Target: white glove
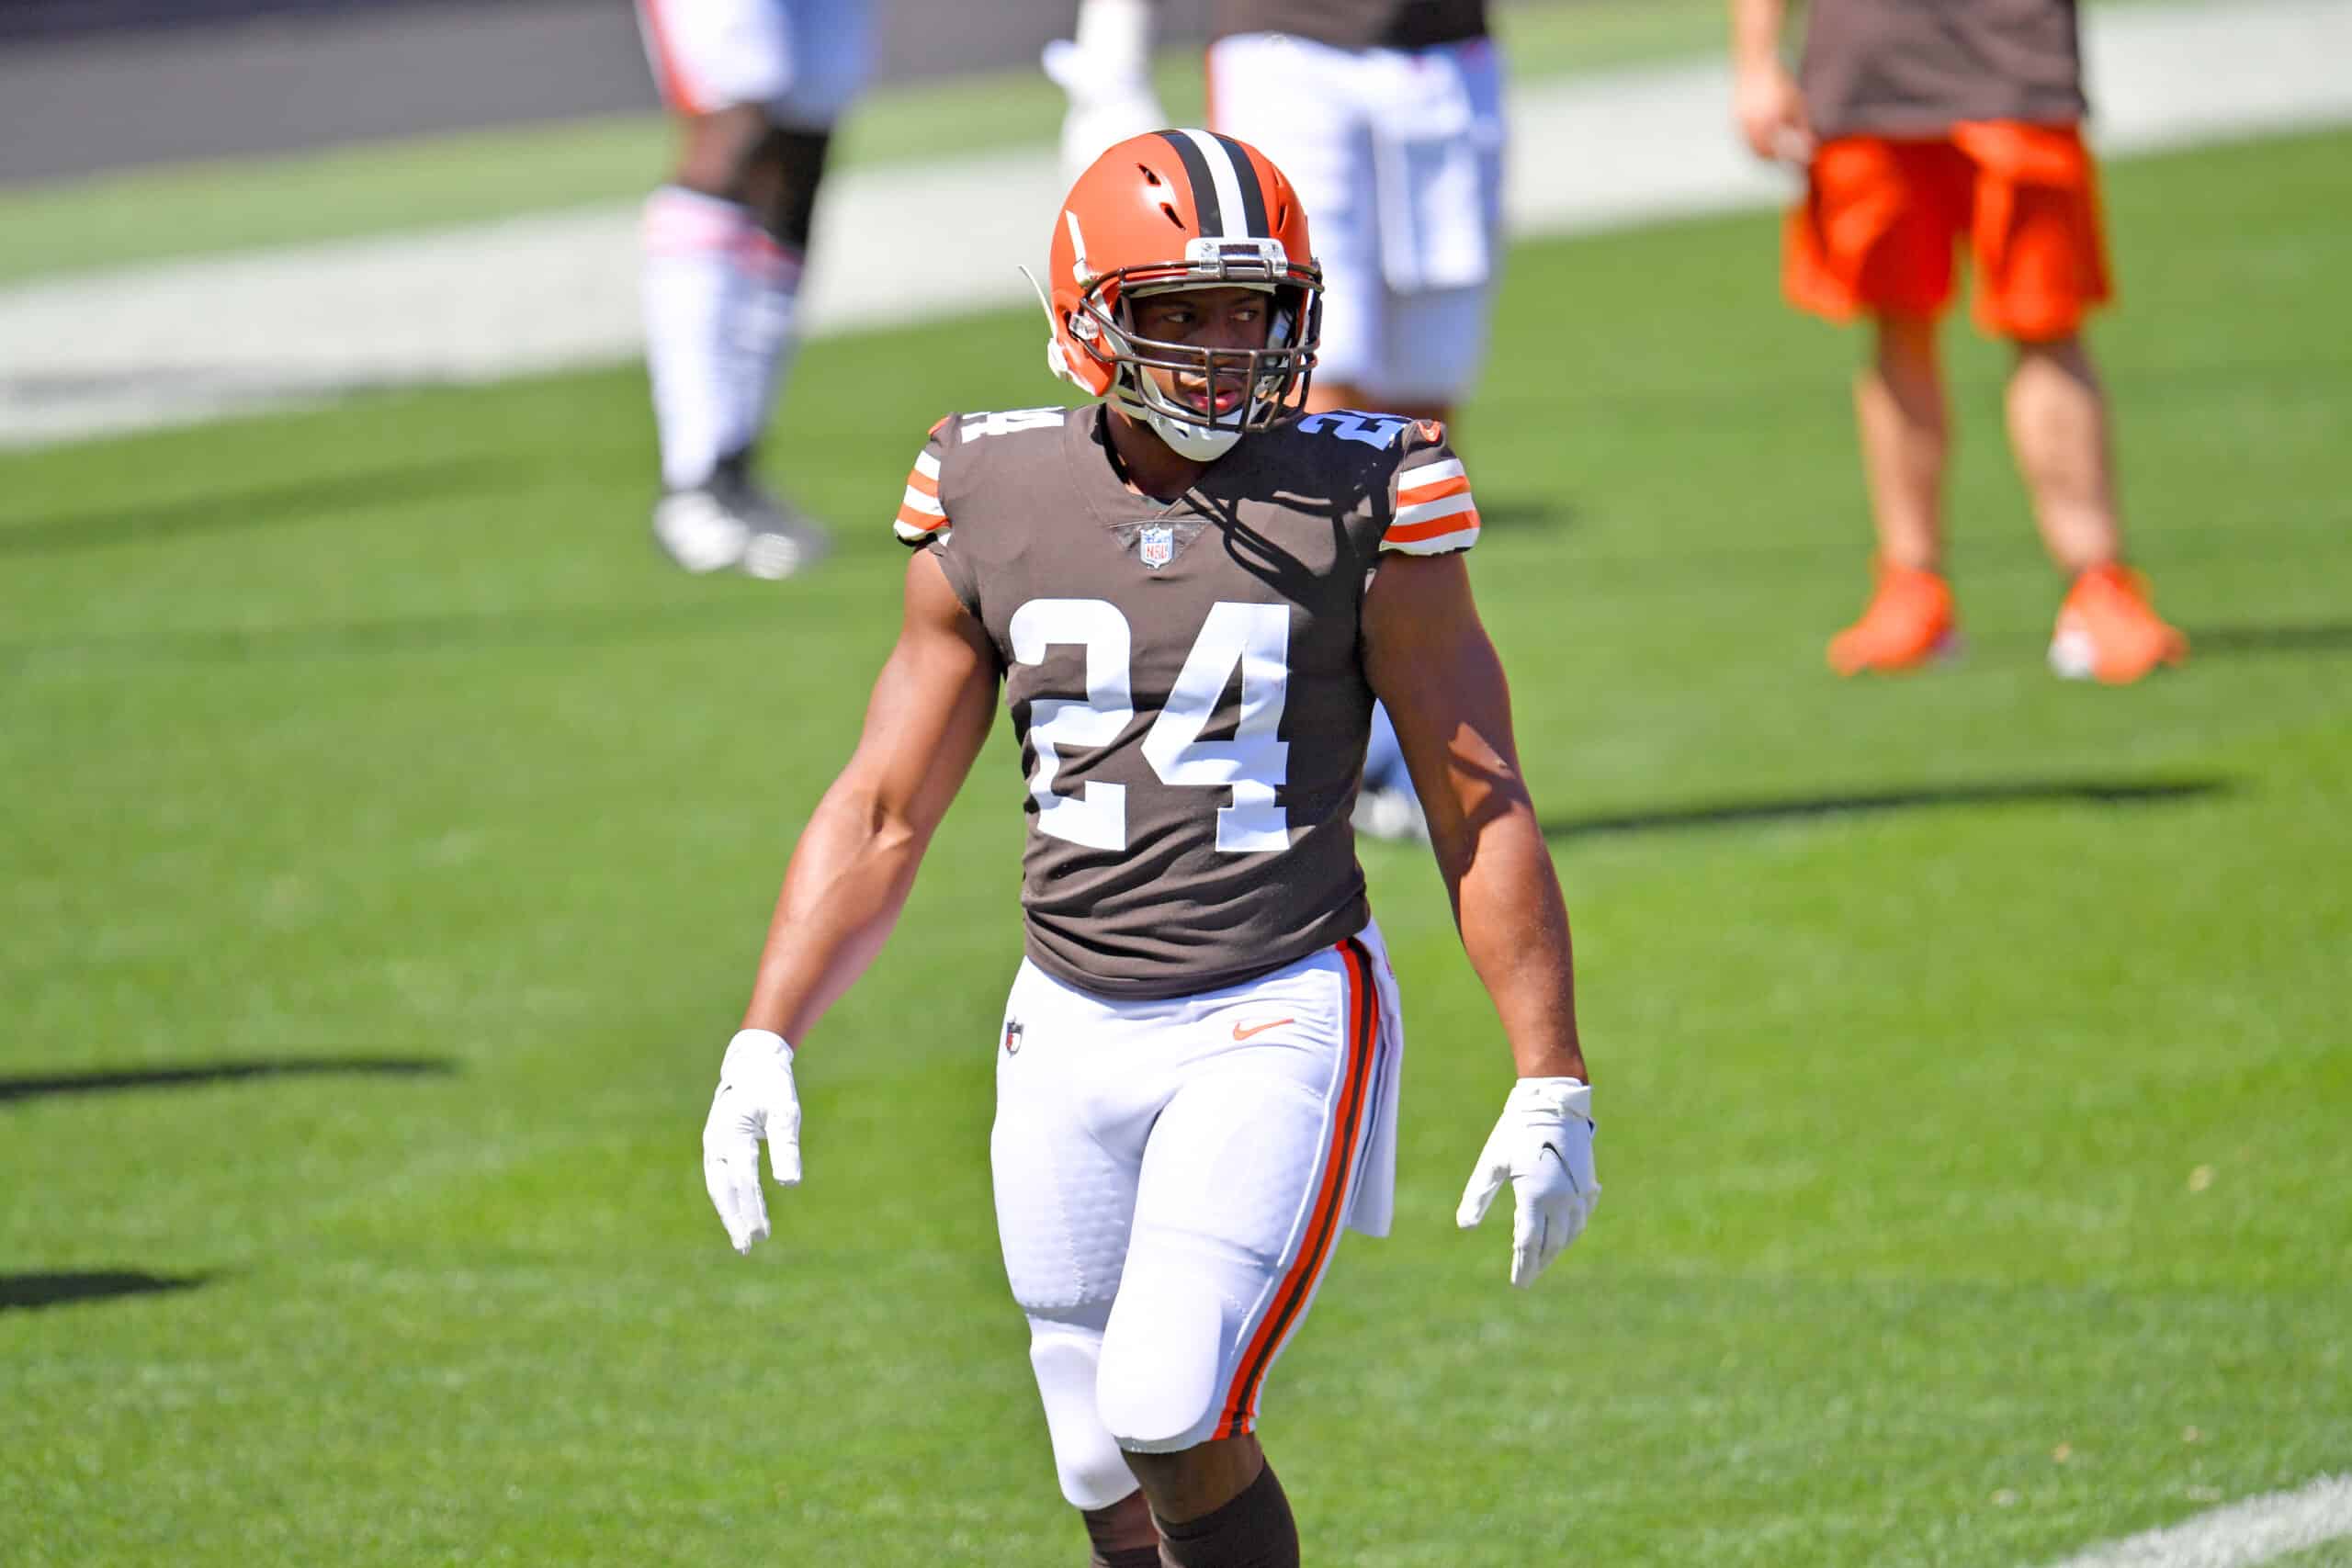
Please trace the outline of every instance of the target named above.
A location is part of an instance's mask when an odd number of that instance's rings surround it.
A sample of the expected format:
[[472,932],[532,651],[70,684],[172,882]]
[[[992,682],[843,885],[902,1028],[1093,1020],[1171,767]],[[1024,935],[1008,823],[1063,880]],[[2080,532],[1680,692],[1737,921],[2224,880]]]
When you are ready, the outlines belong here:
[[1068,94],[1070,101],[1061,130],[1060,152],[1064,181],[1074,181],[1109,147],[1132,136],[1165,128],[1168,123],[1148,75],[1152,10],[1148,0],[1081,0],[1074,39],[1055,39],[1045,47],[1042,63],[1046,74]]
[[738,1252],[745,1254],[770,1233],[759,1168],[759,1141],[767,1139],[775,1179],[780,1186],[795,1186],[802,1179],[798,1141],[801,1115],[790,1065],[794,1053],[782,1037],[769,1031],[746,1029],[732,1036],[723,1059],[720,1078],[703,1133],[704,1169],[707,1192]]
[[1546,1266],[1582,1232],[1601,1190],[1595,1177],[1592,1144],[1596,1128],[1589,1116],[1590,1088],[1576,1077],[1521,1078],[1508,1097],[1503,1112],[1481,1152],[1456,1213],[1459,1227],[1475,1228],[1507,1181],[1515,1194],[1510,1283],[1529,1287]]

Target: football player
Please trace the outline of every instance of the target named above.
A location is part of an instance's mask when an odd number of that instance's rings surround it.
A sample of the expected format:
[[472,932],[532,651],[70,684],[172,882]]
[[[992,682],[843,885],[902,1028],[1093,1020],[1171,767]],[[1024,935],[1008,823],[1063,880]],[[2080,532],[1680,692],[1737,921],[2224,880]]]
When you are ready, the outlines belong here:
[[1955,247],[1965,242],[1974,261],[1976,324],[2014,352],[2006,400],[2010,442],[2047,550],[2070,581],[2048,652],[2058,674],[2124,684],[2186,658],[2187,639],[2154,614],[2143,580],[2123,563],[2105,394],[2081,330],[2110,291],[2094,160],[2080,133],[2085,112],[2075,0],[1816,0],[1808,17],[1801,81],[1779,58],[1786,0],[1733,0],[1736,119],[1753,152],[1804,166],[1808,189],[1786,226],[1784,286],[1792,304],[1832,320],[1871,319],[1873,352],[1856,381],[1855,403],[1877,544],[1875,593],[1861,618],[1829,642],[1828,661],[1840,675],[1909,671],[1957,648],[1958,620],[1942,566],[1941,485],[1951,438],[1937,329],[1952,293]]
[[1480,529],[1469,480],[1433,423],[1298,409],[1317,349],[1323,288],[1298,194],[1265,155],[1229,137],[1182,129],[1112,147],[1073,186],[1051,234],[1049,363],[1097,402],[941,419],[910,473],[895,530],[910,547],[901,634],[876,682],[860,743],[804,829],[786,873],[741,1032],[729,1043],[704,1138],[707,1186],[739,1249],[768,1235],[758,1140],[785,1186],[800,1179],[793,1051],[883,945],[927,843],[985,739],[1003,694],[1027,773],[1024,948],[1000,1033],[992,1168],[1003,1261],[1023,1313],[1062,1493],[1082,1514],[1097,1566],[1297,1564],[1296,1529],[1254,1432],[1267,1372],[1306,1315],[1342,1228],[1385,1234],[1392,1207],[1401,1034],[1396,993],[1354,852],[1350,818],[1375,695],[1393,711],[1470,958],[1498,1008],[1517,1077],[1459,1208],[1464,1227],[1512,1189],[1511,1282],[1527,1286],[1582,1229],[1599,1193],[1565,905],[1517,760],[1502,671],[1476,615],[1464,558]]
[[[1307,397],[1309,411],[1360,409],[1444,422],[1472,388],[1485,355],[1500,250],[1504,139],[1500,67],[1484,0],[1216,0],[1207,64],[1212,127],[1262,150],[1291,175],[1317,221],[1327,305],[1318,372]],[[1165,124],[1146,73],[1151,21],[1149,0],[1080,0],[1074,40],[1048,47],[1046,69],[1071,98],[1063,130],[1064,161],[1083,164],[1111,140]],[[1376,712],[1357,826],[1381,838],[1420,836],[1426,829],[1385,710]]]
[[697,573],[732,568],[769,579],[789,576],[818,560],[830,545],[822,529],[754,483],[751,463],[793,345],[796,304],[832,126],[865,81],[870,30],[865,0],[636,0],[640,28],[660,88],[683,128],[673,177],[650,197],[643,215],[643,307],[663,490],[653,513],[654,539],[682,567]]

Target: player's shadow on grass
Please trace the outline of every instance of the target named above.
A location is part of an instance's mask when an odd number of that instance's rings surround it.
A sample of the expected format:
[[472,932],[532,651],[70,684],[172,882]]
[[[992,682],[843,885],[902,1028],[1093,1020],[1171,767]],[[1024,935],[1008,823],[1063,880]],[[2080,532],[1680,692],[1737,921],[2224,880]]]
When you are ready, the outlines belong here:
[[2131,807],[2172,804],[2223,794],[2232,787],[2226,781],[2210,778],[2178,781],[2041,780],[1951,785],[1764,800],[1704,803],[1643,812],[1545,818],[1542,825],[1547,840],[1570,840],[1813,820],[1835,817],[1923,810],[2056,804]]
[[1578,523],[1577,510],[1564,501],[1506,496],[1491,502],[1482,502],[1477,510],[1483,529],[1566,531]]
[[477,458],[383,467],[246,490],[210,492],[148,505],[54,518],[0,528],[0,556],[60,553],[115,547],[209,532],[312,521],[356,510],[485,492],[497,487],[501,466]]
[[2192,657],[2343,652],[2352,650],[2352,621],[2274,626],[2194,626],[2188,629]]
[[259,1078],[339,1075],[416,1077],[452,1075],[457,1065],[447,1058],[337,1056],[204,1063],[175,1066],[88,1071],[0,1078],[0,1103],[66,1095],[198,1087]]
[[175,1292],[195,1289],[208,1282],[208,1275],[164,1276],[136,1270],[0,1273],[0,1311],[40,1308],[129,1296]]

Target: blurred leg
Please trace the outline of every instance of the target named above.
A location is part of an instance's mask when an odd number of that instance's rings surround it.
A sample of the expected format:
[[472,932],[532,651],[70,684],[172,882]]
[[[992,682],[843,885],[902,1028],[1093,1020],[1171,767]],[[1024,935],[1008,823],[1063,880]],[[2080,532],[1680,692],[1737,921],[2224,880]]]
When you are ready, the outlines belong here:
[[1827,656],[1839,675],[1910,671],[1957,646],[1952,596],[1941,571],[1941,484],[1950,447],[1949,417],[1938,355],[1936,321],[1931,315],[1883,312],[1878,318],[1873,360],[1857,378],[1855,397],[1864,469],[1878,546],[1875,592],[1861,619],[1832,639]]
[[1875,353],[1856,381],[1855,399],[1865,475],[1881,559],[1891,567],[1915,570],[1939,571],[1942,547],[1941,488],[1951,444],[1948,407],[1939,362],[1934,317],[1889,313],[1877,317]]
[[767,249],[743,196],[768,128],[759,108],[741,106],[686,118],[674,177],[648,198],[643,220],[642,289],[648,358],[665,488],[676,492],[707,485],[721,461],[743,443],[746,434],[744,371],[740,362],[744,321],[761,315],[753,280]]
[[2105,395],[2095,367],[2078,335],[2052,342],[2016,344],[2016,362],[2007,390],[2007,428],[2012,448],[2047,549],[2054,561],[2071,576],[2118,560],[2121,554]]

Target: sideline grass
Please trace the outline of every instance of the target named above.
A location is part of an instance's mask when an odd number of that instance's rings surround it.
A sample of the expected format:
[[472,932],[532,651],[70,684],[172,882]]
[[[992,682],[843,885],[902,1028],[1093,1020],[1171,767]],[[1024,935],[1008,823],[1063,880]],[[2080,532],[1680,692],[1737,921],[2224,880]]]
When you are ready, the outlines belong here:
[[[2110,182],[2127,306],[2105,332],[2140,558],[2199,647],[2187,671],[2121,694],[2056,683],[2039,663],[2058,587],[2038,558],[1996,435],[1997,358],[1958,340],[1957,573],[1973,649],[1960,668],[1897,684],[1841,685],[1820,670],[1820,641],[1860,602],[1863,549],[1842,387],[1850,345],[1777,307],[1769,220],[1713,221],[1517,253],[1498,364],[1464,436],[1491,527],[1473,563],[1577,917],[1609,1193],[1589,1238],[1535,1293],[1508,1291],[1500,1234],[1455,1235],[1449,1213],[1507,1070],[1423,859],[1367,851],[1412,1032],[1397,1235],[1351,1243],[1267,1396],[1265,1427],[1320,1562],[1391,1568],[1570,1562],[2008,1568],[2339,1469],[2352,1447],[2352,1144],[2344,958],[2352,949],[2346,656],[2352,656],[2352,363],[2338,279],[2352,269],[2342,134],[2129,164]],[[808,1185],[776,1201],[779,1238],[745,1263],[704,1210],[694,1139],[787,841],[854,734],[863,688],[891,634],[898,554],[877,522],[806,584],[686,581],[659,565],[641,532],[650,452],[639,376],[623,372],[440,392],[0,459],[0,744],[11,826],[1,838],[0,1381],[9,1416],[0,1505],[12,1562],[1075,1563],[990,1233],[984,1156],[997,1003],[1012,963],[1018,782],[1001,737],[942,833],[898,940],[807,1053]],[[819,511],[878,519],[937,412],[1038,400],[1034,324],[1018,313],[810,347],[777,454]]]

